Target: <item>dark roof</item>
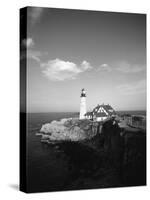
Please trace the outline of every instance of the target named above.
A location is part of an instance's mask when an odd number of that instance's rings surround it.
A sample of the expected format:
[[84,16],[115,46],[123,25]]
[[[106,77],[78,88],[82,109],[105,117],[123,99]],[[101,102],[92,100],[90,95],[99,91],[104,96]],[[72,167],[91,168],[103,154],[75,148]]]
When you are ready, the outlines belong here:
[[93,112],[88,112],[84,115],[86,116],[89,115],[93,115]]
[[107,117],[106,113],[102,112],[104,113],[99,112],[101,113],[96,113],[96,115],[94,116],[99,117]]
[[93,110],[94,114],[96,114],[98,109],[101,107],[105,108],[103,109],[106,110],[106,112],[110,115],[115,115],[116,113],[114,109],[108,104],[107,105],[103,104],[99,105],[97,105]]

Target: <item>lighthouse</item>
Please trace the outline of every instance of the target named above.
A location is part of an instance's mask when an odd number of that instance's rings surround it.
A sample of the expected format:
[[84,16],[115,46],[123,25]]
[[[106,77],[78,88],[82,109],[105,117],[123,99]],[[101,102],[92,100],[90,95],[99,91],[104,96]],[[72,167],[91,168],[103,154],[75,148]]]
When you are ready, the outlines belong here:
[[84,87],[81,91],[80,102],[80,114],[79,119],[85,119],[86,109],[86,93]]

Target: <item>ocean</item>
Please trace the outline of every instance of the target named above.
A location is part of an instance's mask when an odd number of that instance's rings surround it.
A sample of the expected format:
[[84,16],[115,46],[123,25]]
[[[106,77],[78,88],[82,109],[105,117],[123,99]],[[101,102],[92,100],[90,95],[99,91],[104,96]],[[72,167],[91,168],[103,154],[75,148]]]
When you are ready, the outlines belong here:
[[41,143],[40,138],[40,137],[35,135],[41,128],[42,124],[49,123],[53,120],[58,120],[64,118],[76,117],[78,113],[29,113],[27,116],[28,125],[27,132],[27,182],[28,188],[31,192],[42,191],[50,191],[63,190],[67,184],[69,174],[68,169],[68,160],[65,155],[63,151],[56,149],[59,147]]

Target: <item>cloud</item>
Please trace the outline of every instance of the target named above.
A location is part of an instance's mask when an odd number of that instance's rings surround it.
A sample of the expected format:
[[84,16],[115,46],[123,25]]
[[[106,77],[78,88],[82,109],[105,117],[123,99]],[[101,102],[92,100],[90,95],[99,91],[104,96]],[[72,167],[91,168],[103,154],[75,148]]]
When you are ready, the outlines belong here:
[[27,48],[30,48],[34,46],[34,42],[32,38],[26,38],[28,39],[23,39],[22,41],[22,45]]
[[81,64],[81,68],[84,70],[88,70],[92,69],[92,67],[89,62],[88,62],[84,60]]
[[38,62],[42,61],[40,60],[41,52],[39,51],[32,50],[28,50],[27,53],[27,58],[32,59]]
[[21,57],[20,55],[21,60],[24,59],[32,59],[37,62],[41,63],[41,61],[40,56],[44,53],[40,53],[42,52],[36,50],[33,48],[35,44],[33,39],[31,38],[27,38],[22,40],[22,44]]
[[123,62],[119,62],[116,64],[111,66],[105,63],[100,65],[98,69],[98,71],[105,71],[109,72],[114,71],[114,72],[116,71],[126,74],[132,74],[141,72],[146,70],[146,67],[143,65],[133,64],[133,65],[125,61],[121,61]]
[[86,71],[90,69],[92,69],[91,68],[90,64],[86,61],[83,61],[80,66],[77,66],[75,63],[67,61],[64,61],[57,58],[58,59],[52,60],[51,60],[46,63],[41,64],[42,69],[43,67],[42,73],[49,79],[53,81],[60,81],[76,79],[77,75]]
[[103,64],[101,64],[98,69],[98,71],[108,71],[108,72],[112,71],[111,67],[107,64],[105,63]]
[[135,64],[131,64],[125,61],[121,61],[123,62],[119,62],[114,65],[111,66],[105,63],[100,65],[98,69],[96,70],[100,71],[104,71],[109,72],[113,71],[116,72],[114,71],[118,72],[116,71],[126,74],[133,74],[141,72],[146,70],[146,66],[142,65]]
[[132,65],[127,62],[123,61],[123,62],[118,63],[116,68],[114,69],[117,71],[119,71],[123,73],[136,73],[144,71],[146,68],[145,66],[137,65]]
[[146,93],[146,80],[142,79],[144,80],[142,80],[135,82],[129,84],[129,83],[118,86],[117,87],[117,88],[120,94],[121,93],[123,95],[129,95],[142,94]]
[[41,17],[43,12],[43,8],[35,7],[31,8],[29,8],[28,13],[28,14],[30,21],[31,25],[33,25],[39,21]]

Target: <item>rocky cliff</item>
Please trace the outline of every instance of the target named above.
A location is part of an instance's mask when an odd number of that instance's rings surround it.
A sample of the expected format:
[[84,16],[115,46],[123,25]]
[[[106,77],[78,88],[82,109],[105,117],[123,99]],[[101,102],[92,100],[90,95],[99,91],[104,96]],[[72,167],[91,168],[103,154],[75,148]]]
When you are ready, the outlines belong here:
[[[56,147],[64,152],[67,157],[69,164],[69,171],[71,178],[71,185],[74,176],[75,181],[73,187],[77,188],[78,185],[80,188],[95,187],[114,187],[119,186],[142,185],[146,185],[146,132],[139,129],[127,128],[120,128],[117,122],[111,119],[103,123],[104,124],[92,122],[88,120],[83,120],[73,119],[69,119],[63,119],[59,121],[52,121],[51,123],[45,124],[41,127],[40,133],[42,136],[42,141],[48,143],[52,143],[56,144]],[[81,179],[83,182],[83,178],[85,182],[81,184]]]
[[44,142],[61,141],[81,141],[87,139],[89,139],[96,135],[97,131],[98,125],[97,123],[94,123],[89,120],[83,120],[68,118],[70,119],[62,119],[59,121],[53,121],[50,123],[49,123],[42,125],[40,132],[36,135],[40,134],[42,135],[42,139],[40,139]]

